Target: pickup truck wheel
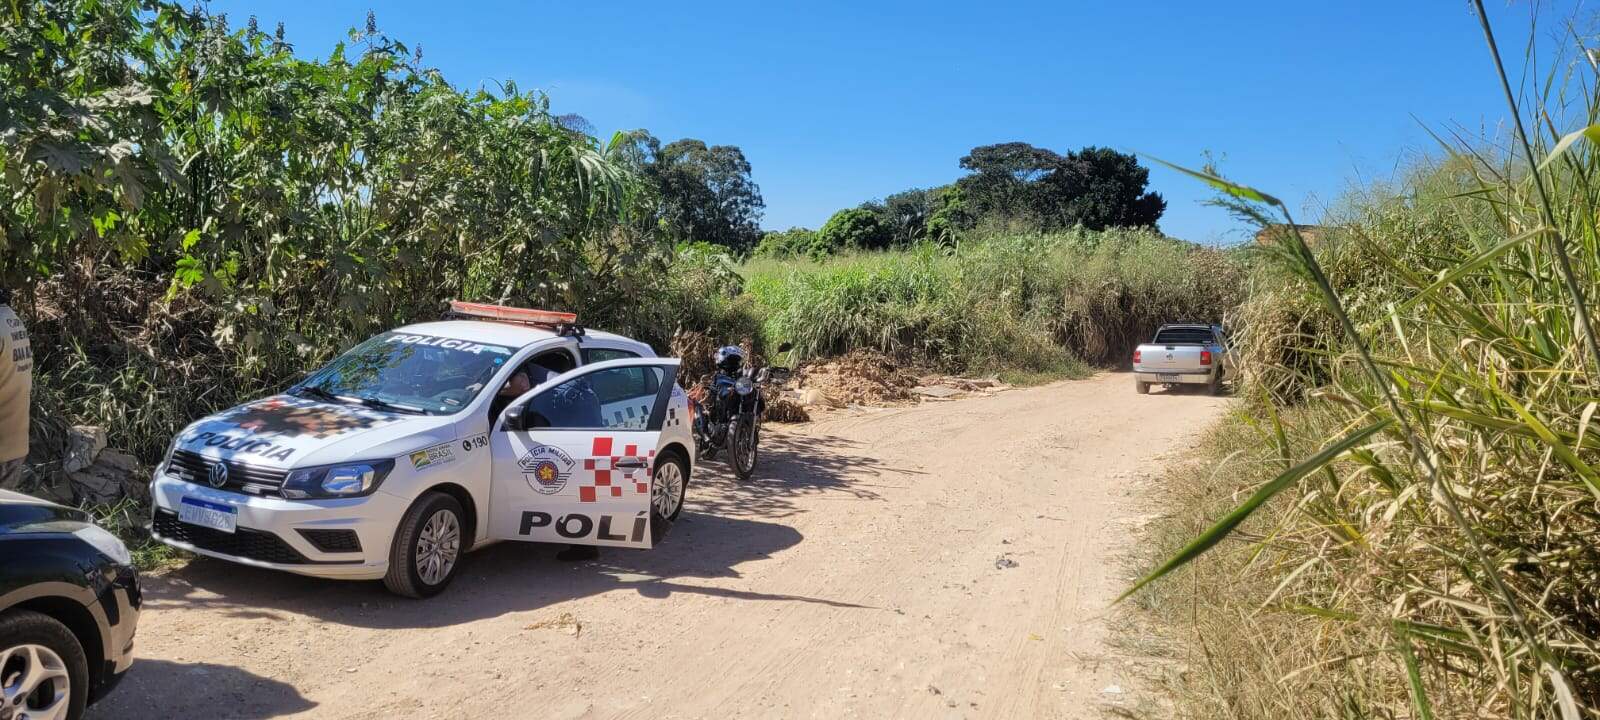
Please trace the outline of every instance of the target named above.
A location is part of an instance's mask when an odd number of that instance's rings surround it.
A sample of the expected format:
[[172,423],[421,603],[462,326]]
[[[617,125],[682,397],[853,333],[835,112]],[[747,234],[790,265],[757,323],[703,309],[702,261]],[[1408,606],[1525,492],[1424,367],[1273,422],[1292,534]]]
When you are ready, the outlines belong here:
[[1213,374],[1208,384],[1207,389],[1209,395],[1214,396],[1221,395],[1223,390],[1221,373],[1220,371]]
[[1144,381],[1136,380],[1136,392],[1139,394],[1144,395],[1149,393],[1150,383]]
[[0,718],[58,718],[76,720],[84,715],[88,694],[88,665],[84,651],[77,638],[64,624],[49,616],[37,612],[19,609],[0,614]]
[[392,543],[388,571],[383,581],[388,589],[397,594],[414,598],[430,597],[444,590],[456,574],[462,550],[463,511],[457,499],[443,493],[428,492],[418,499],[402,518]]

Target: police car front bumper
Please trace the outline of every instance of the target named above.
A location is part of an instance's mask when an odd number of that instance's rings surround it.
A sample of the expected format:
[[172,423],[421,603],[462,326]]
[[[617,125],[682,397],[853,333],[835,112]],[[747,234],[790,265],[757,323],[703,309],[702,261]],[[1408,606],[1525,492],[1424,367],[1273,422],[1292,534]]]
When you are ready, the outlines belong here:
[[[198,554],[246,565],[318,577],[350,579],[379,579],[387,572],[389,549],[395,529],[407,506],[402,498],[380,492],[357,498],[298,500],[256,496],[205,487],[157,472],[151,487],[153,501],[152,536],[166,544]],[[184,498],[230,509],[236,516],[236,527],[233,532],[182,522],[177,515]]]

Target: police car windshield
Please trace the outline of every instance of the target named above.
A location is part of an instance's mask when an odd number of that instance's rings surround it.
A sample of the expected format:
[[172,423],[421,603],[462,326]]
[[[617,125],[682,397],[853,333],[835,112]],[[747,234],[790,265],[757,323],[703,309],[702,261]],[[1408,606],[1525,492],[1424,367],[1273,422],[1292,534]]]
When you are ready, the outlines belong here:
[[290,389],[292,394],[325,401],[366,405],[377,409],[431,415],[452,414],[464,408],[485,388],[494,375],[511,357],[513,348],[436,336],[390,332],[374,337],[352,349]]

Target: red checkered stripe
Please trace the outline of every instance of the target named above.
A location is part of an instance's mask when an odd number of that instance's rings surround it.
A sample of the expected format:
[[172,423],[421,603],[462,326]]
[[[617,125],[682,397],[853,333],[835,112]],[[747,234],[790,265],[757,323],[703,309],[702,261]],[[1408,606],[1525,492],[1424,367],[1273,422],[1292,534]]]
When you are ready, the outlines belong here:
[[[642,456],[637,445],[626,444],[621,455],[612,455],[614,448],[614,437],[595,437],[590,456],[584,460],[584,470],[590,473],[592,484],[579,486],[579,502],[597,502],[601,488],[605,488],[609,497],[618,498],[623,496],[625,489],[630,489],[636,494],[648,495],[650,491],[649,473],[656,450],[650,449]],[[617,468],[616,464],[626,459],[642,461],[646,465],[641,468]]]

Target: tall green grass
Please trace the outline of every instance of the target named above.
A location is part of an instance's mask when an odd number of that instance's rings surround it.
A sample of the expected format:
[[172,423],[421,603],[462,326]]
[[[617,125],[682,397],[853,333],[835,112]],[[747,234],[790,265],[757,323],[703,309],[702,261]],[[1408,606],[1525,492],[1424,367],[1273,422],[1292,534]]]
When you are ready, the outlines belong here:
[[1122,365],[1135,344],[1147,340],[1158,324],[1180,319],[1219,321],[1242,297],[1243,266],[1229,255],[1141,230],[1046,234],[1015,233],[971,240],[953,248],[929,245],[898,252],[849,254],[819,260],[754,260],[744,267],[745,287],[769,337],[789,340],[801,357],[831,356],[858,347],[872,348],[952,371],[1009,369],[1045,372],[1078,364]]
[[[1343,228],[1314,248],[1295,232],[1269,251],[1276,261],[1253,276],[1240,352],[1256,405],[1210,439],[1210,477],[1178,483],[1171,502],[1180,511],[1164,531],[1171,558],[1140,582],[1179,575],[1143,599],[1166,614],[1192,640],[1184,709],[1194,717],[1437,717],[1600,718],[1600,438],[1595,435],[1597,351],[1586,307],[1600,289],[1600,233],[1595,232],[1600,156],[1587,140],[1599,137],[1596,66],[1578,54],[1535,76],[1571,79],[1524,93],[1535,104],[1520,108],[1508,82],[1504,86],[1512,114],[1538,120],[1531,132],[1519,121],[1504,144],[1451,144],[1395,193],[1379,192],[1355,202]],[[1292,222],[1283,204],[1265,193],[1211,176],[1202,177],[1236,199]]]

